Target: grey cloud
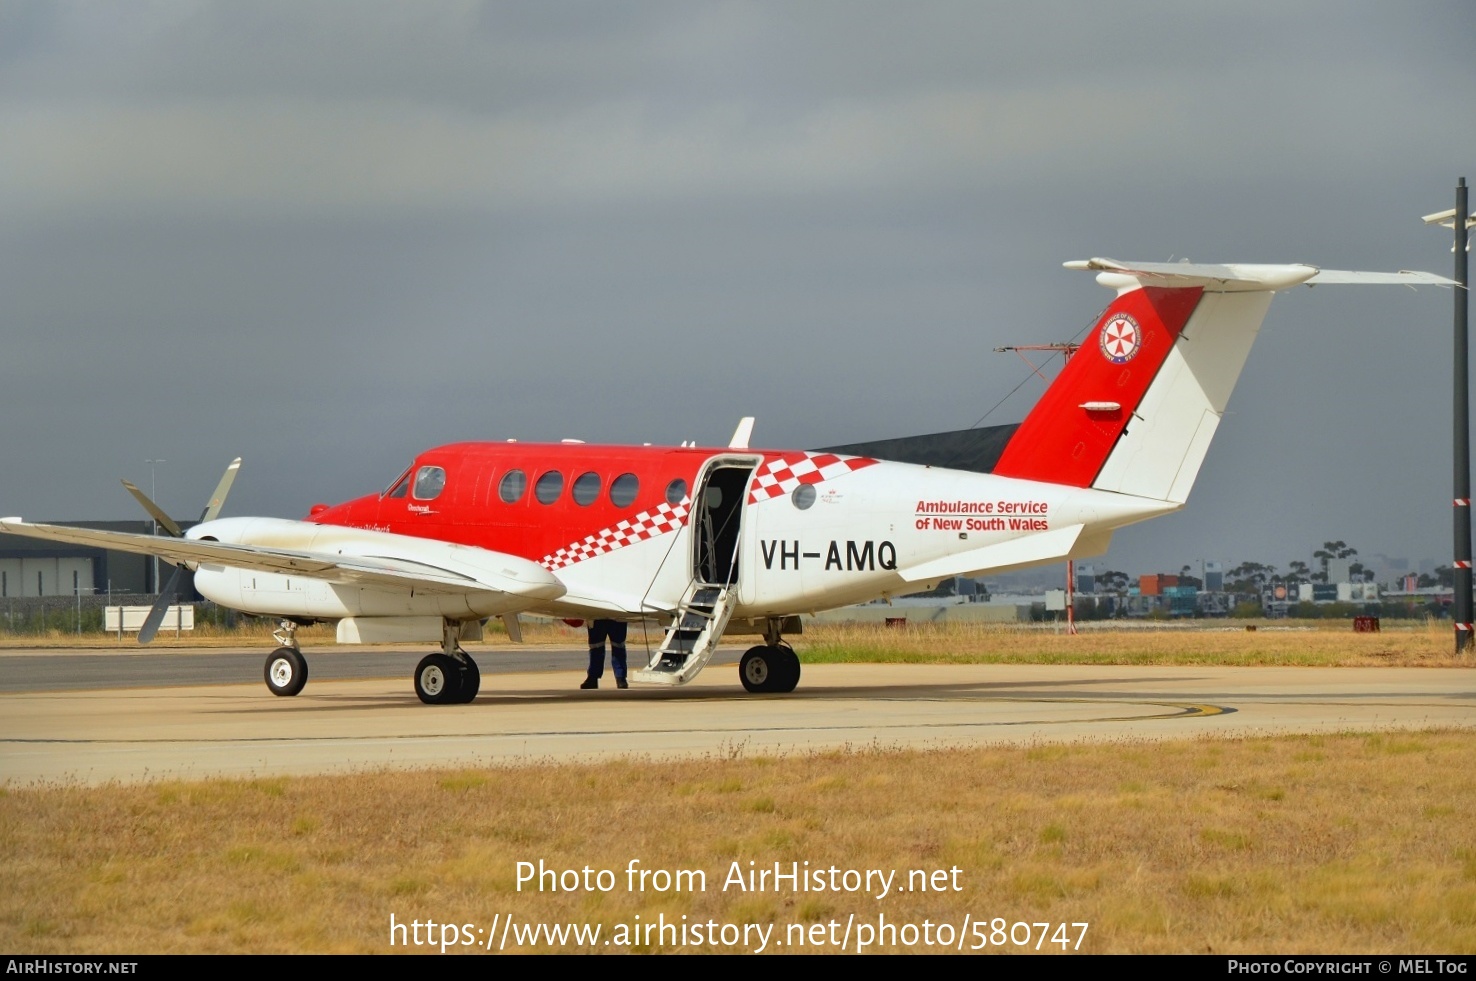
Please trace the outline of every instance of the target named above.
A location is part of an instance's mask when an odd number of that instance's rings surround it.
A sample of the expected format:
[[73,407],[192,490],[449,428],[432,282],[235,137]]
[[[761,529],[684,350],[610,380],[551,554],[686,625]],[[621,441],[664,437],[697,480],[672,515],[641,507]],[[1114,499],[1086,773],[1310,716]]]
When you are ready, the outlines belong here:
[[[163,456],[160,498],[183,514],[198,506],[230,456],[247,457],[232,509],[287,515],[379,487],[418,449],[459,438],[722,441],[740,414],[758,414],[757,443],[810,446],[967,426],[1029,372],[995,345],[1061,340],[1080,332],[1108,295],[1061,260],[1090,257],[1318,262],[1328,266],[1449,268],[1448,244],[1416,219],[1448,205],[1450,183],[1476,156],[1476,134],[1451,126],[1476,80],[1450,4],[1029,5],[931,4],[307,4],[163,3],[119,13],[90,3],[0,6],[0,294],[7,299],[0,396],[9,465],[0,474],[0,511],[44,518],[115,517],[133,510],[114,481]],[[1316,290],[1278,298],[1186,513],[1121,533],[1108,562],[1174,568],[1196,556],[1287,561],[1289,543],[1341,537],[1368,551],[1439,556],[1446,550],[1448,295]],[[1040,390],[1032,380],[987,421],[1017,421]]]

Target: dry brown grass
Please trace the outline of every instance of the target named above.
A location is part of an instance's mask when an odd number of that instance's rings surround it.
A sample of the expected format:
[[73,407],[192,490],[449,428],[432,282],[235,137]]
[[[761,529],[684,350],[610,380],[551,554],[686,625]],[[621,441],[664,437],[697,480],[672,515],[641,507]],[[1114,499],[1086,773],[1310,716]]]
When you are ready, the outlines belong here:
[[[1387,621],[1381,634],[1354,634],[1348,621],[1251,621],[1248,632],[1246,620],[1217,620],[1153,627],[1090,623],[1075,638],[1049,626],[973,623],[909,624],[903,628],[807,622],[804,635],[792,639],[806,662],[987,663],[1348,666],[1464,666],[1469,662],[1455,659],[1450,624]],[[177,640],[164,630],[146,650],[264,648],[271,645],[272,624],[264,620],[245,620],[234,631],[214,628],[207,624]],[[134,635],[75,634],[54,630],[46,635],[0,635],[0,649],[89,649],[140,650]],[[526,620],[522,627],[526,645],[581,647],[585,642],[585,631],[556,621]],[[298,637],[304,647],[321,648],[337,644],[332,624],[299,628]],[[483,643],[467,645],[472,651],[510,645],[500,622],[489,622]],[[750,638],[734,636],[724,642],[742,646]],[[632,628],[632,644],[638,645],[639,628]],[[660,630],[653,628],[651,639],[659,642]]]
[[[262,951],[387,951],[390,918],[490,925],[493,917],[599,923],[608,931],[639,916],[774,924],[781,940],[788,925],[847,920],[959,924],[964,917],[1091,923],[1082,949],[1097,952],[1476,952],[1475,742],[1463,732],[1166,743],[894,752],[879,749],[775,759],[742,755],[660,764],[644,762],[113,787],[9,789],[0,798],[0,948],[27,952]],[[720,890],[730,862],[899,870],[960,868],[961,892],[896,893],[883,899],[828,893],[737,894]],[[659,896],[615,892],[519,893],[514,863],[541,859],[554,868],[622,870],[632,858],[649,868],[703,869],[707,892]]]
[[1075,637],[1050,627],[975,623],[911,624],[896,629],[878,625],[806,624],[805,636],[796,639],[796,647],[807,662],[986,663],[1355,666],[1462,666],[1470,663],[1453,656],[1453,632],[1449,623],[1386,623],[1380,633],[1354,634],[1350,621],[1254,621],[1250,623],[1238,620],[1219,620],[1158,628],[1089,624]]

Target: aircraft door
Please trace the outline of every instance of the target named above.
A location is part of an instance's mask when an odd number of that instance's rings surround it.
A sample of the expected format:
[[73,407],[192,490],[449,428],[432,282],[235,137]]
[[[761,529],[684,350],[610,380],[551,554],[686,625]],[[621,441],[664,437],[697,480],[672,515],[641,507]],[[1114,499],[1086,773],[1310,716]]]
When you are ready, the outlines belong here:
[[747,502],[748,488],[756,461],[749,459],[719,459],[710,464],[693,494],[691,520],[692,536],[692,573],[695,578],[710,584],[727,586],[739,583],[741,570],[742,518]]

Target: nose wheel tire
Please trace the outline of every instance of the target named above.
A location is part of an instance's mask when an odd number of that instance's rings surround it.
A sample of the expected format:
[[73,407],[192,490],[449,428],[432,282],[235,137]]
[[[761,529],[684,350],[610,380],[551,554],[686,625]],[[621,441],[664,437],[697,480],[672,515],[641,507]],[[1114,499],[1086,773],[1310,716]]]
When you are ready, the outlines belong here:
[[464,700],[463,669],[453,657],[437,652],[424,657],[415,668],[414,681],[416,693],[422,702],[429,704],[453,704]]
[[757,693],[786,693],[795,689],[800,677],[800,663],[792,649],[781,645],[753,647],[744,654],[739,665],[740,680],[747,691]]
[[308,668],[305,659],[300,652],[293,648],[284,646],[272,652],[266,660],[264,671],[264,678],[267,686],[274,695],[286,697],[296,695],[303,689],[308,677]]

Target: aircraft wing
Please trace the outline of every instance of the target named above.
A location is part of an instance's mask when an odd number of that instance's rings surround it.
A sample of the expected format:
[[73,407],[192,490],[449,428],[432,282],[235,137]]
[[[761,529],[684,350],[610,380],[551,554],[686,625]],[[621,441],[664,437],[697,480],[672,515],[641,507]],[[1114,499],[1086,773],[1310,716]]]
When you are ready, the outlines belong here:
[[[31,523],[18,518],[4,518],[0,520],[0,532],[125,552],[154,555],[174,563],[212,564],[279,574],[296,574],[338,583],[367,584],[451,594],[474,592],[519,593],[555,588],[554,596],[563,592],[563,587],[552,574],[530,562],[514,556],[488,552],[514,566],[520,577],[496,580],[395,557],[315,553],[282,548],[167,537]],[[530,567],[537,571],[529,576]]]

